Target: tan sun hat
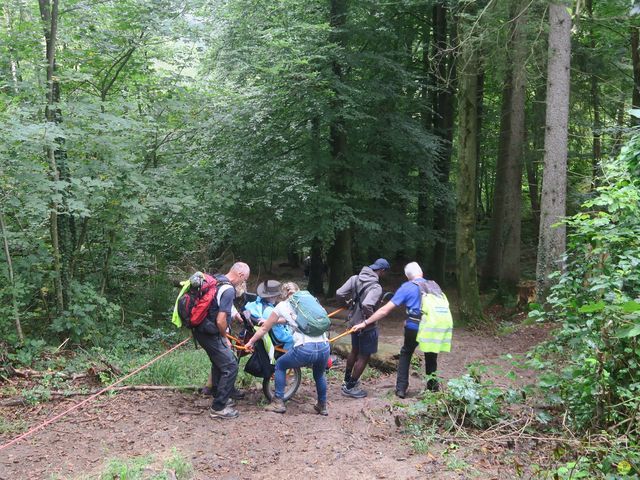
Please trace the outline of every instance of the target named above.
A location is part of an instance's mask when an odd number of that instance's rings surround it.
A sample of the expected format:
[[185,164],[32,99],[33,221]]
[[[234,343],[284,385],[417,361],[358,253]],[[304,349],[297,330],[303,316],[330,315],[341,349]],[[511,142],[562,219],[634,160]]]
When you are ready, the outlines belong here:
[[282,284],[276,280],[266,280],[258,285],[257,290],[257,294],[262,298],[271,298],[280,296],[281,292],[280,289]]

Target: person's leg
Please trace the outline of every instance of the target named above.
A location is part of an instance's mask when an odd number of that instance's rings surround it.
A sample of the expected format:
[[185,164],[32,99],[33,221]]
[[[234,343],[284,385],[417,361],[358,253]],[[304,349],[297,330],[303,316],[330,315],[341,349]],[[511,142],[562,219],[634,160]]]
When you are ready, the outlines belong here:
[[367,354],[360,354],[357,358],[353,369],[352,378],[353,386],[358,382],[368,363],[371,355]]
[[299,360],[299,349],[303,347],[301,346],[293,348],[277,359],[275,366],[275,398],[283,399],[284,395],[284,390],[286,386],[286,372],[288,369],[302,366]]
[[346,385],[350,389],[356,386],[370,359],[371,355],[377,352],[378,346],[378,331],[377,328],[360,332],[359,339],[359,352],[354,365],[351,377],[351,382]]
[[404,330],[404,342],[402,347],[401,347],[397,373],[396,390],[396,394],[402,398],[405,396],[409,385],[409,373],[411,358],[418,344],[416,340],[417,334],[417,330],[412,330],[405,327]]
[[429,391],[436,392],[439,390],[439,384],[437,379],[434,374],[437,370],[437,353],[429,352],[425,352],[425,372],[428,378],[427,381],[427,388]]
[[286,407],[284,401],[284,391],[286,384],[286,371],[291,368],[302,366],[310,362],[304,360],[304,355],[301,355],[301,349],[303,349],[304,345],[294,348],[277,359],[275,367],[275,391],[274,398],[271,404],[266,407],[265,410],[277,413],[286,413]]
[[344,384],[348,386],[351,381],[353,375],[352,371],[357,360],[359,352],[359,336],[356,332],[351,335],[351,343],[352,347],[350,352],[347,358],[345,372],[344,380]]
[[238,371],[238,365],[235,357],[231,349],[226,345],[221,337],[217,336],[214,345],[214,356],[215,372],[219,372],[219,376],[217,386],[217,395],[214,399],[212,407],[215,410],[221,410],[225,408],[233,390]]
[[360,377],[367,365],[371,354],[377,352],[377,329],[373,329],[371,330],[359,332],[359,353],[354,366],[350,382],[344,385],[342,389],[342,394],[349,397],[356,398],[362,398],[367,396],[367,392],[361,388],[358,384]]
[[328,342],[323,342],[321,343],[309,344],[309,348],[313,348],[315,350],[313,354],[314,359],[312,365],[313,376],[316,386],[318,405],[326,405],[327,391],[327,385],[325,373],[326,369],[326,365],[329,357],[330,350]]
[[[237,364],[231,350],[223,344],[219,336],[202,333],[195,331],[197,341],[207,353],[212,364],[211,377],[215,380],[218,371],[224,373],[228,371],[227,376],[230,381],[232,387],[237,373]],[[213,410],[212,414],[217,417],[232,418],[238,415],[237,411],[231,409],[225,410],[228,394],[223,403],[220,395],[214,398],[211,409]],[[221,375],[218,385],[219,389],[223,382],[223,375]],[[220,415],[223,410],[225,413]]]

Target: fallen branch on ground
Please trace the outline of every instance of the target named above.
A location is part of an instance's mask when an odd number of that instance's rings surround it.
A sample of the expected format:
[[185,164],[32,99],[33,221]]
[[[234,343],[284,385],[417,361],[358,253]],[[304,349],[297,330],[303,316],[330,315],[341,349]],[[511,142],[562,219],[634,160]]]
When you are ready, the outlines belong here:
[[[113,392],[132,391],[148,391],[171,390],[177,391],[188,390],[196,391],[202,387],[193,385],[185,386],[142,385],[126,385],[128,386],[115,387],[109,390]],[[82,396],[93,395],[102,389],[93,389],[95,390],[83,391],[54,391],[42,392],[51,397],[50,400],[57,400],[75,396]],[[22,396],[18,396],[0,400],[0,407],[22,406],[28,404],[28,401]]]

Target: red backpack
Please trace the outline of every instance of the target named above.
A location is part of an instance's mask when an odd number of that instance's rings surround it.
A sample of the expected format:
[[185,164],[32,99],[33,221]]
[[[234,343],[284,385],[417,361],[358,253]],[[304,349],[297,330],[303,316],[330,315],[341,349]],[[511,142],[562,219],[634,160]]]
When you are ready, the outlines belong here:
[[189,278],[191,284],[190,288],[178,299],[178,314],[184,325],[188,328],[192,329],[201,324],[206,317],[211,303],[216,295],[219,287],[228,282],[223,282],[208,274],[197,272]]

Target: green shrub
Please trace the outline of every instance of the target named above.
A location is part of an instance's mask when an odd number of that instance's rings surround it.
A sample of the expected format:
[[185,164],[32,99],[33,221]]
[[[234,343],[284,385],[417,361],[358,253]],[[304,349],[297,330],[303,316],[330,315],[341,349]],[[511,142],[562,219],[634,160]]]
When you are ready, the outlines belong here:
[[544,372],[539,381],[550,402],[563,410],[569,427],[586,434],[606,432],[607,448],[590,448],[588,459],[573,459],[553,472],[554,478],[579,478],[587,472],[589,477],[598,476],[632,478],[618,468],[621,462],[629,462],[629,475],[637,474],[640,432],[640,378],[638,374],[640,363],[640,250],[640,181],[634,173],[640,151],[640,137],[636,135],[623,150],[619,158],[605,165],[601,185],[592,197],[582,205],[581,211],[566,221],[568,234],[566,268],[555,276],[556,283],[547,299],[549,311],[535,310],[529,315],[533,318],[549,318],[562,323],[551,341],[536,349],[529,363]]

